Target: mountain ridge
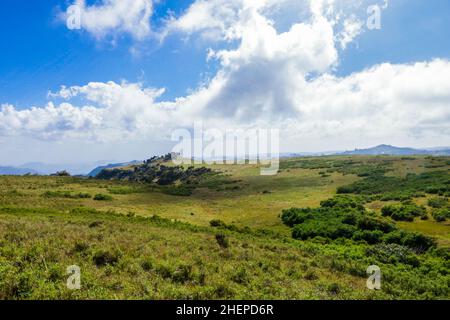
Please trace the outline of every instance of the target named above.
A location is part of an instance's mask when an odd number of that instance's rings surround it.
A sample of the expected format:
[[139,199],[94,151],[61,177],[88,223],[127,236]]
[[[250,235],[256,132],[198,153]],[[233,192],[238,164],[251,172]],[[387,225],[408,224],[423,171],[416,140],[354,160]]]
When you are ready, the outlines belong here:
[[[310,157],[324,156],[367,155],[397,155],[401,156],[416,155],[450,156],[450,147],[442,147],[418,149],[407,147],[399,147],[386,144],[382,144],[374,147],[363,149],[355,149],[351,151],[309,152],[298,153],[292,152],[279,154],[281,158]],[[37,163],[29,163],[27,168],[27,164],[20,166],[0,166],[0,175],[14,175],[37,174],[41,174],[45,175],[64,169],[65,165],[48,165]],[[132,165],[142,164],[144,162],[135,160],[133,161],[118,163],[111,163],[106,165],[98,166],[88,172],[87,165],[84,165],[77,169],[78,172],[70,172],[72,173],[79,174],[90,177],[94,177],[99,174],[102,170],[122,167]],[[66,167],[70,167],[70,165],[66,165]]]
[[33,169],[27,168],[16,167],[8,166],[0,166],[0,175],[18,175],[35,174],[39,174],[39,172]]
[[335,155],[450,155],[450,148],[422,149],[418,149],[406,147],[398,147],[386,144],[382,144],[371,148],[363,149],[356,149],[352,151],[348,151],[336,153]]

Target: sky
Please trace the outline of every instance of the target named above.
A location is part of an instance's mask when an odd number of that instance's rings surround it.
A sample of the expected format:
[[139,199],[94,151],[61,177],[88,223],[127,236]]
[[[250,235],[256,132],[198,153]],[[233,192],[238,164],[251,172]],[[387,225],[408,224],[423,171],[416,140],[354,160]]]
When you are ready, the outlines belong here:
[[[171,133],[178,128],[191,128],[194,122],[202,121],[207,128],[278,128],[281,132],[281,147],[283,152],[305,152],[362,148],[384,143],[412,147],[450,146],[450,42],[447,37],[450,26],[450,2],[446,0],[423,1],[419,0],[162,0],[35,1],[4,0],[0,4],[0,133],[0,165],[16,165],[28,162],[73,163],[143,159],[172,150]],[[80,18],[79,28],[69,30],[67,9],[75,4]],[[374,17],[369,8],[375,5],[379,8],[380,28],[368,28],[367,21]]]

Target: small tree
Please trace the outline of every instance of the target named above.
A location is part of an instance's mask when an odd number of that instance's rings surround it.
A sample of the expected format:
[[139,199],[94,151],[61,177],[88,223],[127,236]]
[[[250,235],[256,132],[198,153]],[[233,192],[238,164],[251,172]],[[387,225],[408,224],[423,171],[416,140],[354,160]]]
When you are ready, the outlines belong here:
[[52,176],[67,177],[71,176],[70,175],[70,173],[65,170],[61,171],[59,171],[54,174],[52,174]]

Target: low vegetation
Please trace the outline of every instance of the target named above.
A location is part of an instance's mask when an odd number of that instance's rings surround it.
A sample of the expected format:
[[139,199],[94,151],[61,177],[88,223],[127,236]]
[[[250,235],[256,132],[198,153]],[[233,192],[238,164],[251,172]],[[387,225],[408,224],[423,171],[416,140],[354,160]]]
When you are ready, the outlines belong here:
[[[279,175],[271,177],[262,177],[258,166],[173,166],[166,157],[152,158],[143,165],[106,170],[94,179],[57,175],[49,177],[28,176],[20,177],[0,177],[0,299],[383,299],[450,299],[450,223],[448,195],[450,163],[446,157],[420,157],[354,156],[282,159]],[[382,290],[371,291],[366,288],[367,266],[378,265],[382,271]],[[67,266],[78,265],[81,270],[81,290],[67,289]]]

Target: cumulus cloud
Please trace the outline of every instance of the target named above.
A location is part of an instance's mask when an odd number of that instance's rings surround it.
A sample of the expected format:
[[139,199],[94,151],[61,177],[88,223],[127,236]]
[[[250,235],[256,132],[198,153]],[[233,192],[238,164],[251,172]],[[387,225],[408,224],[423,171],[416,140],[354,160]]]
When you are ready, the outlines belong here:
[[43,139],[59,140],[67,138],[86,138],[98,141],[118,141],[139,139],[140,135],[161,132],[161,125],[169,122],[170,110],[161,105],[155,104],[154,100],[165,91],[161,89],[150,89],[142,88],[141,84],[131,84],[124,82],[120,84],[109,82],[107,83],[90,83],[85,86],[64,87],[57,93],[51,93],[50,96],[54,98],[58,97],[68,100],[78,97],[85,101],[86,105],[77,107],[67,101],[56,106],[51,102],[46,107],[17,110],[12,105],[3,105],[0,114],[0,134],[6,136],[20,134]]
[[[203,120],[208,127],[232,127],[242,114],[247,114],[246,121],[240,127],[259,125],[279,127],[286,137],[295,137],[299,144],[310,139],[325,138],[336,136],[356,141],[363,139],[389,139],[393,136],[412,137],[419,139],[431,138],[442,141],[450,135],[450,83],[446,80],[450,74],[450,62],[445,60],[434,60],[430,62],[401,65],[383,64],[341,79],[327,73],[311,81],[292,82],[290,94],[282,99],[289,100],[292,110],[274,115],[273,111],[265,111],[263,106],[272,104],[275,98],[266,96],[252,101],[252,91],[246,96],[238,96],[235,113],[210,112],[219,106],[226,107],[223,87],[206,87],[186,97],[173,102],[156,101],[163,90],[143,88],[140,84],[92,83],[82,87],[63,88],[59,94],[66,99],[82,96],[89,102],[86,106],[76,107],[66,102],[56,107],[51,103],[45,107],[19,111],[9,105],[3,106],[0,115],[0,131],[1,135],[24,134],[45,139],[54,139],[64,137],[81,137],[103,141],[116,141],[167,137],[174,128],[192,125],[193,121]],[[248,87],[244,87],[242,91],[247,92]]]
[[[126,33],[130,34],[137,39],[143,39],[149,35],[151,31],[150,19],[153,12],[153,4],[152,0],[102,0],[99,4],[87,5],[85,0],[76,0],[73,4],[77,9],[75,12],[80,14],[80,27],[93,35],[97,38],[104,38],[105,36]],[[63,15],[64,21],[68,18],[67,14]]]
[[[395,137],[404,141],[441,141],[437,144],[448,143],[450,123],[450,61],[440,59],[403,65],[381,64],[345,77],[334,76],[333,72],[339,61],[339,53],[362,32],[363,23],[356,10],[346,10],[355,5],[355,1],[323,0],[306,1],[282,0],[197,0],[184,14],[169,21],[165,30],[166,36],[177,31],[190,35],[198,34],[207,41],[234,42],[229,48],[210,49],[208,59],[217,59],[221,66],[211,81],[187,96],[170,101],[160,101],[164,89],[143,87],[140,83],[90,83],[84,86],[62,87],[59,92],[49,94],[49,100],[64,99],[62,104],[51,102],[47,106],[18,110],[10,105],[3,105],[0,114],[0,135],[22,135],[47,139],[73,138],[103,141],[126,141],[167,138],[173,129],[192,126],[193,122],[202,120],[207,127],[277,127],[281,129],[283,139],[290,142],[288,148],[298,150],[312,141],[330,141],[328,148],[337,140],[345,140],[354,146],[363,141],[389,142]],[[290,18],[286,28],[286,21],[279,21],[279,12],[291,11],[293,7],[303,10],[300,21]]]

